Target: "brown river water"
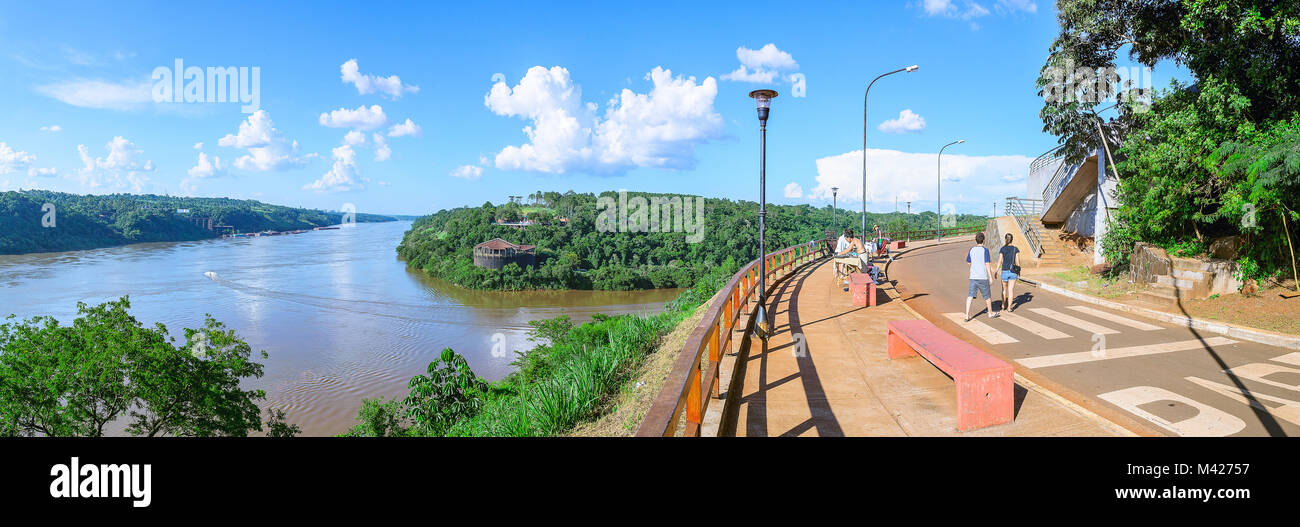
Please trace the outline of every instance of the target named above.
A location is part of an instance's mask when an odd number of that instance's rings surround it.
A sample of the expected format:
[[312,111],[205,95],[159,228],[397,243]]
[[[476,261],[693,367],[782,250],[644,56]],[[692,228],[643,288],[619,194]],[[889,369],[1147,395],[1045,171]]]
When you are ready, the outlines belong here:
[[425,370],[446,346],[465,356],[475,373],[492,381],[509,374],[515,350],[527,350],[535,344],[527,340],[528,321],[568,315],[576,321],[590,320],[593,314],[656,313],[681,290],[625,292],[551,291],[512,293],[471,291],[407,269],[394,250],[410,222],[389,222],[288,236],[143,244],[84,251],[11,256],[0,255],[0,317],[51,315],[68,324],[75,317],[77,301],[94,304],[130,294],[132,315],[148,326],[160,321],[183,343],[182,327],[200,328],[205,312],[227,325],[256,350],[268,351],[264,377],[245,383],[268,391],[263,407],[285,409],[289,421],[302,427],[304,435],[335,435],[352,426],[362,398],[405,396],[407,380]]

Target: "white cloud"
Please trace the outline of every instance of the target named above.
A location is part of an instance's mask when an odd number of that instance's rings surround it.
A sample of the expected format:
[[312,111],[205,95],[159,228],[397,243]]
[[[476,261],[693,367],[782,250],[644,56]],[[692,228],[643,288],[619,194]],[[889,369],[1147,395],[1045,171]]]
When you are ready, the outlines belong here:
[[476,180],[480,178],[483,172],[483,168],[478,166],[470,165],[463,165],[450,172],[449,176],[471,180]]
[[386,125],[388,121],[381,106],[373,105],[368,108],[363,105],[353,110],[343,108],[327,113],[322,113],[319,118],[319,125],[334,128],[349,128],[369,131]]
[[0,175],[6,174],[19,171],[28,170],[36,160],[36,156],[24,151],[19,151],[14,149],[3,142],[0,142]]
[[54,132],[58,132],[62,130],[61,126],[57,125],[51,125],[45,126],[40,127],[40,131],[53,133]]
[[344,135],[343,143],[349,145],[356,146],[365,144],[366,140],[365,133],[358,130],[353,130]]
[[233,165],[242,170],[258,171],[283,170],[304,165],[307,159],[315,155],[300,156],[298,142],[288,140],[276,129],[266,110],[258,110],[241,123],[237,134],[229,134],[219,140],[218,145],[223,147],[246,148],[249,154],[237,158]]
[[926,126],[924,118],[908,109],[902,110],[897,118],[884,121],[877,127],[881,131],[887,133],[899,134],[924,130]]
[[149,180],[143,173],[152,172],[155,168],[151,160],[143,160],[143,151],[132,142],[121,136],[115,136],[106,146],[109,154],[105,157],[93,157],[84,143],[77,146],[77,151],[84,166],[77,173],[82,185],[88,190],[121,191],[128,190],[134,193],[141,193]]
[[198,150],[202,150],[204,146],[204,142],[198,142],[193,145],[193,149]]
[[740,45],[736,53],[741,65],[735,70],[721,76],[722,80],[756,83],[769,84],[778,79],[782,72],[797,70],[799,66],[790,53],[780,50],[771,42],[759,49],[755,50]]
[[[945,203],[956,203],[962,212],[982,213],[990,209],[990,203],[1003,201],[1007,196],[1025,195],[1023,179],[1033,158],[1019,155],[970,156],[955,154],[949,149],[943,155],[943,198]],[[878,206],[872,210],[892,210],[896,196],[901,207],[903,202],[912,201],[914,211],[920,210],[921,203],[932,208],[936,197],[937,153],[911,153],[894,150],[868,149],[868,199]],[[818,185],[807,194],[810,199],[831,200],[831,187],[839,187],[839,202],[860,203],[862,192],[862,150],[816,159]]]
[[417,136],[422,136],[422,128],[418,125],[414,123],[411,119],[407,118],[404,123],[399,123],[391,127],[388,132],[388,137]]
[[356,59],[351,59],[341,65],[341,78],[343,82],[353,84],[360,94],[380,93],[394,99],[400,98],[403,93],[415,93],[419,92],[419,87],[412,85],[403,85],[398,75],[382,77],[360,73]]
[[219,177],[225,175],[225,166],[219,157],[215,156],[211,158],[201,151],[198,155],[197,164],[186,172],[192,177],[202,179],[215,177]]
[[695,77],[674,77],[669,70],[657,67],[645,76],[653,85],[648,95],[625,89],[607,103],[603,116],[598,113],[598,105],[581,101],[581,88],[573,82],[567,69],[557,66],[548,69],[535,65],[513,89],[504,82],[496,82],[484,99],[485,105],[497,115],[525,118],[531,123],[523,129],[529,140],[525,145],[504,147],[495,157],[496,168],[557,173],[584,171],[595,173],[621,173],[633,167],[688,168],[695,164],[695,146],[721,136],[724,122],[713,106],[718,84],[711,76],[697,84]]
[[375,161],[385,161],[391,158],[392,150],[387,144],[384,136],[378,133],[375,133],[371,135],[375,145]]
[[797,182],[789,182],[784,188],[784,197],[789,198],[801,198],[803,195],[803,189]]
[[39,86],[35,90],[45,95],[70,105],[88,108],[120,110],[131,110],[153,103],[150,82],[115,82],[100,80],[78,79]]
[[[968,20],[987,16],[992,13],[987,7],[973,0],[960,0],[960,6],[957,0],[923,0],[920,5],[925,13],[930,16],[940,16]],[[994,6],[994,11],[1001,15],[1015,14],[1019,12],[1036,13],[1037,7],[1034,0],[997,0]],[[971,22],[972,29],[978,29],[979,25]]]
[[337,192],[364,189],[364,186],[356,165],[356,154],[351,145],[344,144],[332,150],[334,161],[331,169],[315,181],[302,187],[304,189],[315,190],[319,192]]

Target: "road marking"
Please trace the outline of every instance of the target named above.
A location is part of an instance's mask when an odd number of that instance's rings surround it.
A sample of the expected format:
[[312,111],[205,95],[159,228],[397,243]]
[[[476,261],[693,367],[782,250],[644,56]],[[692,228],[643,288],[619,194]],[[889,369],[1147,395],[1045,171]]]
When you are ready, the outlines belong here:
[[1045,339],[1052,339],[1069,338],[1068,334],[1047,326],[1014,313],[1004,310],[1000,312],[1000,317],[1009,323]]
[[1203,346],[1219,346],[1236,344],[1236,341],[1223,337],[1212,337],[1204,340],[1197,339],[1175,342],[1111,349],[1104,349],[1099,352],[1088,351],[1058,354],[1020,359],[1016,361],[1024,366],[1031,368],[1039,368],[1105,360],[1175,352],[1203,348]]
[[1030,310],[1041,315],[1059,322],[1069,325],[1097,334],[1116,334],[1120,332],[1103,326],[1079,319],[1075,317],[1046,308],[1030,308]]
[[[1230,398],[1237,402],[1248,405],[1295,424],[1300,425],[1300,402],[1272,396],[1266,394],[1251,392],[1249,389],[1226,385],[1195,377],[1185,377],[1186,380]],[[1269,401],[1281,405],[1270,408],[1259,401],[1262,400]]]
[[969,322],[965,322],[965,315],[962,313],[946,313],[943,315],[955,323],[991,344],[1003,344],[1020,342],[1018,340],[980,321],[973,319]]
[[1128,318],[1092,308],[1084,306],[1068,306],[1068,308],[1076,311],[1082,313],[1141,330],[1146,331],[1161,330],[1161,327]]
[[1285,355],[1280,356],[1270,359],[1273,361],[1285,363],[1300,366],[1300,352],[1293,352]]
[[[1149,386],[1137,386],[1101,394],[1099,397],[1150,422],[1181,436],[1228,436],[1244,430],[1246,426],[1245,421],[1223,411],[1161,388]],[[1182,403],[1197,410],[1197,415],[1175,422],[1161,417],[1145,410],[1141,406],[1162,401],[1172,401]]]

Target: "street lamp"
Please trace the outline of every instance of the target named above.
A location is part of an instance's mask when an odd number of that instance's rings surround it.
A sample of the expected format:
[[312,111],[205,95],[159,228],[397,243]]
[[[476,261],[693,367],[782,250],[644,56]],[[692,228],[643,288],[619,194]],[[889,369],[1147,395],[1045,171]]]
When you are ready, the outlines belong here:
[[837,203],[837,195],[838,187],[833,187],[831,188],[833,195],[833,209],[832,224],[833,230],[838,231],[838,225],[836,221]]
[[937,199],[936,208],[937,216],[936,221],[937,227],[936,234],[937,238],[936,243],[941,241],[942,214],[941,211],[941,157],[944,149],[955,144],[959,144],[964,143],[964,140],[958,140],[943,146],[940,150],[938,156],[937,183]]
[[911,72],[915,71],[919,68],[918,64],[888,72],[880,75],[870,82],[864,96],[863,141],[862,159],[863,157],[862,172],[863,183],[862,194],[862,232],[865,236],[866,230],[867,190],[866,148],[867,130],[867,98],[872,85],[878,80],[886,76],[902,72]]
[[766,340],[771,330],[765,309],[766,277],[765,226],[765,159],[766,125],[769,114],[771,100],[778,95],[777,91],[766,89],[750,91],[749,96],[755,99],[760,126],[760,177],[759,242],[759,283],[757,321],[755,328],[755,334],[761,339]]

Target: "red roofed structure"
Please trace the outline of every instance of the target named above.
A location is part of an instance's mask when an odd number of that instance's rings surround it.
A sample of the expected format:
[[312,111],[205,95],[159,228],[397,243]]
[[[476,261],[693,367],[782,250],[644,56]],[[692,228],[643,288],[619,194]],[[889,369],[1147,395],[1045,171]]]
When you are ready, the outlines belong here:
[[495,238],[479,244],[473,248],[473,261],[476,266],[500,270],[509,263],[515,263],[521,267],[533,266],[535,262],[535,245],[521,245],[512,243],[500,238]]

